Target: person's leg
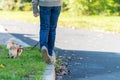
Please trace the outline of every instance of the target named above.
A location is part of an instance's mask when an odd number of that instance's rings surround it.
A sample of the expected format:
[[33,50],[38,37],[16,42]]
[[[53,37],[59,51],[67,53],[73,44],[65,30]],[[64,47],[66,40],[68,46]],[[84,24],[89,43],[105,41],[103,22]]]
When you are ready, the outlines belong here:
[[55,40],[56,34],[56,29],[59,15],[61,10],[61,6],[56,6],[58,7],[52,7],[51,10],[50,23],[49,37],[48,40],[48,51],[50,56],[52,56],[53,51],[54,47]]
[[42,46],[46,46],[48,49],[48,43],[47,45],[48,41],[49,34],[50,26],[50,18],[51,12],[49,7],[44,7],[40,6],[40,35],[39,33],[40,37],[40,49]]
[[40,46],[43,58],[46,63],[51,63],[51,57],[49,56],[48,47],[48,41],[50,26],[50,18],[51,12],[49,7],[41,7],[40,5],[40,35],[39,33],[40,37]]

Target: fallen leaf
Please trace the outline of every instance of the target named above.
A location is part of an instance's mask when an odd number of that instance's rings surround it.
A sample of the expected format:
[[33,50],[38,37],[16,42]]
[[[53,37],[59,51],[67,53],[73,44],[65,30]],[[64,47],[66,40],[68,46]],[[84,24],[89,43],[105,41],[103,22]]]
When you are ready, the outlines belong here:
[[0,64],[0,68],[4,68],[5,66],[2,64]]

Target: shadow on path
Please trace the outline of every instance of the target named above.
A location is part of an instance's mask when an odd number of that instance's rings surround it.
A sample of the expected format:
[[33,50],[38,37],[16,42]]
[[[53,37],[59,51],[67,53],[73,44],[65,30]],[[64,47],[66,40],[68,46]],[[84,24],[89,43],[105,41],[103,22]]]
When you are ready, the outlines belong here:
[[[36,36],[33,34],[15,34],[11,33],[11,35],[15,36],[18,40],[19,39],[24,42],[31,46],[34,46],[37,42],[38,41],[31,39],[33,38],[37,38],[33,36]],[[39,45],[38,44],[38,46],[39,46]]]
[[[100,79],[88,79],[91,77],[99,76],[108,75],[112,73],[115,73],[120,72],[120,55],[119,53],[107,52],[102,52],[92,51],[88,51],[72,50],[65,50],[57,49],[59,57],[65,62],[68,64],[68,70],[70,70],[70,74],[69,75],[65,75],[63,78],[63,80],[110,80],[105,76]],[[112,80],[118,80],[120,79],[119,73],[118,75],[113,75],[115,74],[111,75],[117,78],[113,79],[109,79]],[[118,78],[119,78],[119,79],[115,79]]]

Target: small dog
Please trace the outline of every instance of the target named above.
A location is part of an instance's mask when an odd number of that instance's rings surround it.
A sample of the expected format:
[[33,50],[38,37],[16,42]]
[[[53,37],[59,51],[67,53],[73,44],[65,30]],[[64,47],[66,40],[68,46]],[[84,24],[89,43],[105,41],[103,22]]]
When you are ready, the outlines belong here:
[[8,58],[15,58],[21,55],[21,54],[23,50],[23,48],[19,45],[15,44],[15,40],[17,39],[14,38],[10,38],[7,43],[7,48],[9,51]]

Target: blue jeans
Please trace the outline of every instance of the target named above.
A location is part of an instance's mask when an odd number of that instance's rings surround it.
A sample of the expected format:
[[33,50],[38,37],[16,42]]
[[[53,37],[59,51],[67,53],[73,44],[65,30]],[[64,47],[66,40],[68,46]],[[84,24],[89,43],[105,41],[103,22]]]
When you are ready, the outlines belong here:
[[48,49],[49,55],[52,56],[52,53],[54,48],[56,33],[56,29],[59,15],[61,10],[61,6],[52,7],[48,7],[40,6],[40,49],[42,46],[46,46]]

